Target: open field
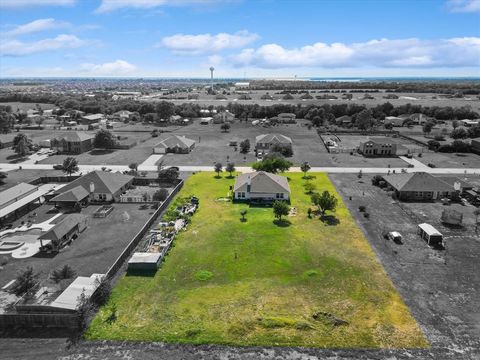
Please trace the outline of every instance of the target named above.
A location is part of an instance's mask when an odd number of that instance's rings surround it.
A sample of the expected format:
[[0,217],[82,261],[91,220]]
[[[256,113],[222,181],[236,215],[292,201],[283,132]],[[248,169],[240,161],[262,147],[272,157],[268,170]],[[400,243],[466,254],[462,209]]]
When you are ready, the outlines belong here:
[[[188,230],[180,234],[165,262],[154,277],[124,276],[115,287],[108,304],[100,310],[86,334],[87,339],[138,340],[216,344],[330,347],[424,347],[428,345],[416,323],[379,263],[364,236],[353,220],[344,204],[340,202],[335,215],[340,225],[326,225],[316,218],[309,219],[306,214],[311,201],[304,192],[301,174],[289,174],[293,205],[299,214],[287,218],[288,222],[275,224],[271,208],[259,208],[215,200],[226,196],[234,180],[225,177],[218,179],[211,173],[197,173],[189,178],[180,194],[194,194],[200,198],[200,208],[194,216]],[[323,311],[348,321],[348,325],[334,326],[325,317],[314,320],[312,316],[316,311]],[[312,182],[321,190],[336,191],[325,174],[314,174]],[[105,319],[114,303],[117,308],[117,320],[109,324]],[[241,222],[239,211],[247,209],[247,222]]]
[[[475,233],[474,226],[473,206],[464,206],[453,204],[449,207],[436,203],[394,203],[392,199],[385,191],[371,185],[370,180],[373,175],[365,176],[360,180],[353,174],[331,175],[329,175],[345,200],[350,211],[367,234],[369,241],[393,282],[424,331],[432,347],[446,347],[454,349],[480,349],[480,312],[478,306],[480,302],[480,237]],[[445,235],[446,243],[446,251],[440,251],[430,248],[416,233],[417,224],[425,222],[431,224]],[[440,215],[444,208],[453,208],[464,213],[464,226],[460,228],[447,227],[440,222]],[[399,231],[404,239],[401,245],[384,239],[382,235],[384,231]],[[366,206],[371,218],[367,219],[357,209],[361,205]],[[465,180],[478,183],[478,176],[470,176]]]
[[[188,103],[198,104],[204,106],[212,105],[217,106],[223,105],[225,106],[230,102],[242,104],[256,104],[264,106],[268,106],[276,104],[307,105],[313,104],[317,105],[328,104],[332,105],[334,104],[349,103],[362,104],[371,107],[388,102],[395,106],[404,105],[408,103],[425,106],[450,106],[454,107],[471,106],[474,111],[480,112],[480,103],[474,95],[465,98],[453,99],[441,98],[438,94],[428,93],[395,93],[400,99],[383,99],[387,94],[383,91],[376,93],[369,93],[375,99],[362,99],[365,93],[353,93],[353,100],[342,100],[342,93],[320,93],[322,92],[310,93],[315,99],[307,100],[300,99],[301,94],[293,94],[294,99],[290,100],[282,100],[283,94],[276,94],[277,91],[255,90],[247,90],[252,100],[239,100],[240,94],[232,93],[226,96],[228,100],[216,100],[214,95],[208,95],[204,93],[199,93],[199,100],[178,99],[178,97],[186,97],[187,93],[181,93],[177,94],[177,99],[174,98],[166,100],[177,104]],[[339,98],[332,100],[324,99],[316,99],[315,96],[326,94],[334,95]],[[268,92],[275,100],[262,100],[261,97]],[[163,101],[161,100],[146,100],[149,101]]]
[[[68,264],[75,270],[78,276],[89,276],[95,273],[105,273],[133,237],[143,225],[153,211],[149,208],[143,209],[140,204],[124,204],[118,203],[113,205],[114,209],[106,218],[93,218],[92,213],[101,206],[89,206],[83,209],[81,213],[88,216],[88,227],[71,245],[66,247],[56,255],[47,255],[37,254],[32,257],[23,259],[15,259],[8,255],[0,255],[0,257],[5,258],[7,262],[0,271],[0,287],[2,287],[28,266],[32,266],[35,272],[41,273],[40,279],[46,279],[52,270]],[[34,222],[45,221],[56,215],[48,212],[53,206],[45,204],[33,210],[37,215]],[[29,218],[28,214],[13,222],[14,226],[20,225],[21,221]],[[130,217],[128,221],[124,220],[123,215],[126,211]],[[64,214],[52,222],[57,223],[63,219]]]
[[418,160],[425,164],[431,163],[440,168],[480,168],[480,155],[469,153],[464,154],[462,153],[450,153],[430,152],[426,152],[422,154],[422,158],[418,158]]

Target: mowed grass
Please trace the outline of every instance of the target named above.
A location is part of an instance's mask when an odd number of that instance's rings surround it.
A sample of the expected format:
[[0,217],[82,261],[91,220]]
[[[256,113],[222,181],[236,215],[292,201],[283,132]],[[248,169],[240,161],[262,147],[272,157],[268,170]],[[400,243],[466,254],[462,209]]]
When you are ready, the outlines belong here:
[[[205,344],[262,345],[324,347],[401,348],[427,347],[428,343],[409,311],[376,258],[366,239],[341,201],[335,215],[341,223],[332,226],[326,225],[317,218],[309,219],[306,214],[311,200],[304,192],[302,174],[289,174],[293,206],[297,208],[297,216],[288,217],[290,226],[276,226],[271,208],[252,208],[245,204],[236,204],[217,200],[227,196],[229,187],[235,180],[224,177],[216,180],[214,173],[197,173],[187,180],[179,196],[194,194],[200,198],[200,206],[187,230],[179,235],[172,250],[154,277],[124,276],[114,288],[108,304],[101,309],[85,335],[89,339],[137,340]],[[318,191],[326,190],[338,194],[326,174],[312,174]],[[346,320],[348,324],[334,325],[331,317]],[[247,209],[246,222],[239,221],[241,209]],[[111,312],[116,306],[116,320],[111,321]],[[320,311],[331,315],[312,316]]]

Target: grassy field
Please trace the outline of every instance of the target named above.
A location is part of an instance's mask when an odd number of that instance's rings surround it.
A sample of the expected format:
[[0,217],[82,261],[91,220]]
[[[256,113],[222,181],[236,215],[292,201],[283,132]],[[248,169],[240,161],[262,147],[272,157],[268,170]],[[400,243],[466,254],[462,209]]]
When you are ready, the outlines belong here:
[[[124,276],[115,287],[108,304],[100,311],[85,334],[88,339],[105,339],[248,345],[381,348],[386,347],[426,347],[428,344],[417,324],[376,258],[370,246],[343,203],[339,203],[336,215],[339,225],[326,225],[317,218],[308,219],[309,196],[304,193],[302,174],[289,174],[292,193],[292,206],[297,207],[297,216],[287,217],[291,225],[275,225],[271,208],[250,208],[244,204],[235,204],[217,200],[226,196],[235,179],[216,179],[213,173],[197,173],[188,179],[180,195],[196,194],[200,199],[200,209],[193,217],[188,230],[180,234],[161,269],[152,277]],[[336,190],[325,174],[314,174],[314,182],[319,190],[328,190],[336,194]],[[247,222],[241,222],[239,211],[247,208]],[[349,324],[335,325],[332,317],[345,320]],[[110,320],[115,306],[116,320]]]

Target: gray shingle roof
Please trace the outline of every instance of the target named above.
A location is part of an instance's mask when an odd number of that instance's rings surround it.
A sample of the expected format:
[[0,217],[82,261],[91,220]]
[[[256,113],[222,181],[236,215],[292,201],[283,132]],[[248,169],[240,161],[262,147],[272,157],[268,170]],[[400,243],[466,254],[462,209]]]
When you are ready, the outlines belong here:
[[183,148],[190,148],[195,142],[194,140],[187,138],[184,136],[173,135],[159,142],[155,147],[176,148],[174,147]]
[[273,134],[263,134],[256,137],[256,143],[277,143],[288,144],[292,144],[292,140],[288,137],[280,134],[271,133]]
[[238,175],[234,187],[234,192],[246,192],[248,183],[250,180],[251,188],[250,192],[255,193],[279,193],[286,192],[290,193],[290,188],[286,177],[273,174],[261,171],[255,172],[242,174]]
[[79,186],[83,187],[89,194],[90,190],[90,183],[94,184],[96,193],[109,193],[114,194],[121,188],[131,181],[134,178],[131,176],[119,173],[113,173],[101,171],[95,171],[87,174],[73,181],[62,188],[57,193],[62,194]]
[[51,199],[51,201],[56,202],[78,202],[86,198],[89,194],[89,192],[83,187],[79,185],[72,189],[62,193],[58,195]]
[[430,191],[449,192],[454,191],[453,187],[445,182],[435,177],[430,174],[423,172],[416,173],[406,173],[386,175],[382,177],[385,181],[398,191],[411,191],[426,192]]
[[71,214],[64,218],[61,222],[57,223],[54,227],[44,234],[39,237],[39,239],[46,240],[51,240],[58,241],[77,225],[86,219],[85,215],[77,214]]

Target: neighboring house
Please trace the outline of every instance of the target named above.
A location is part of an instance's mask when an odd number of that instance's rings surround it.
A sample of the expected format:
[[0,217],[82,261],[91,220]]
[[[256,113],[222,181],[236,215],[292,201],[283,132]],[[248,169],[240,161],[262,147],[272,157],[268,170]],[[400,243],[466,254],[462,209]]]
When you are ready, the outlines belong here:
[[393,142],[391,138],[387,137],[376,137],[360,143],[358,151],[365,156],[391,156],[396,155],[397,151],[397,144]]
[[405,121],[409,119],[407,119],[402,117],[388,116],[384,118],[384,125],[391,125],[395,127],[401,127],[403,126]]
[[296,123],[296,115],[293,113],[280,113],[273,119],[275,119],[280,123],[292,124]]
[[464,119],[459,122],[465,127],[471,127],[479,125],[480,121],[480,120],[476,120]]
[[50,251],[48,250],[56,251],[86,229],[87,225],[87,217],[80,214],[71,214],[66,217],[47,232],[39,237],[40,243],[40,250],[43,251]]
[[28,210],[31,204],[37,201],[42,201],[43,197],[50,193],[53,187],[52,184],[46,184],[39,186],[32,185],[27,183],[21,183],[0,193],[0,222],[7,221],[12,217],[17,218],[18,215],[22,215],[22,214],[26,208]]
[[340,126],[352,124],[352,117],[347,115],[345,115],[340,117],[339,117],[335,119],[335,123],[338,125],[342,125]]
[[480,154],[480,137],[479,137],[471,140],[471,146],[472,152],[479,154]]
[[169,121],[170,123],[175,124],[183,123],[183,117],[179,115],[172,115],[171,117],[170,115]]
[[286,177],[273,174],[261,171],[249,173],[241,174],[237,176],[233,190],[235,200],[259,201],[290,200],[290,188]]
[[418,172],[416,173],[406,173],[385,175],[383,178],[390,188],[394,190],[398,199],[404,201],[427,201],[438,200],[444,198],[450,198],[455,196],[456,194],[454,187],[438,178],[424,172]]
[[[55,193],[56,197],[51,200],[58,201],[65,199],[64,203],[69,201],[68,200],[76,201],[77,199],[84,200],[82,197],[85,193],[85,191],[89,193],[88,201],[110,202],[115,201],[119,201],[120,195],[131,187],[134,177],[125,174],[100,171],[93,171],[69,183],[60,189]],[[86,191],[76,189],[77,187],[81,187]],[[63,197],[59,197],[59,195],[63,195]]]
[[154,154],[177,153],[183,154],[188,153],[195,147],[195,141],[184,136],[173,135],[161,141],[156,145],[154,146],[153,151]]
[[234,122],[235,118],[235,115],[226,110],[226,111],[221,112],[214,115],[213,117],[213,121],[215,124],[219,124],[227,122]]
[[93,149],[93,145],[94,135],[81,132],[69,132],[55,138],[50,141],[51,148],[61,153],[72,154],[80,154],[87,151]]
[[280,144],[285,146],[292,147],[292,139],[286,136],[279,134],[271,133],[273,134],[263,134],[256,137],[255,149],[260,152],[267,152],[275,145]]
[[200,124],[203,125],[208,125],[212,123],[213,118],[211,117],[202,117],[200,120]]
[[128,120],[134,113],[130,111],[126,110],[120,110],[122,111],[118,111],[112,114],[112,117],[120,120],[121,121]]
[[80,118],[80,122],[84,125],[88,125],[101,122],[101,121],[105,120],[105,116],[103,114],[99,113],[96,114],[84,115]]

